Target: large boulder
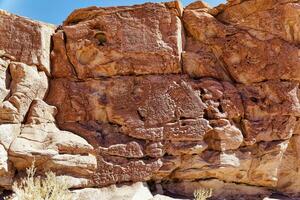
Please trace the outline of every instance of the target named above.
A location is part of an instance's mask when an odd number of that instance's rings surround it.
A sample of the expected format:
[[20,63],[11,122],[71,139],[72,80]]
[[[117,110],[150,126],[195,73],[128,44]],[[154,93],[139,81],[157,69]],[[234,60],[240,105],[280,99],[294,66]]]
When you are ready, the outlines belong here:
[[43,72],[38,70],[36,66],[29,66],[23,63],[15,62],[10,62],[9,67],[10,81],[8,77],[5,79],[9,81],[9,92],[0,104],[0,123],[22,123],[24,120],[27,113],[32,102],[35,98],[39,98],[43,99],[48,89],[48,82],[46,74]]
[[38,99],[33,102],[28,115],[26,124],[22,125],[21,134],[11,143],[9,150],[9,158],[17,170],[23,171],[29,168],[33,165],[36,167],[39,173],[50,171],[56,172],[57,176],[64,175],[60,178],[66,179],[67,184],[71,184],[67,181],[72,177],[80,179],[77,181],[75,180],[69,187],[79,187],[93,185],[91,181],[89,181],[83,186],[84,180],[81,180],[82,178],[89,179],[97,167],[97,162],[96,158],[93,154],[93,147],[84,139],[70,132],[59,130],[54,123],[54,115],[56,112],[56,108],[48,105],[41,100]]
[[182,11],[179,2],[171,2],[167,3],[150,3],[128,7],[118,7],[104,8],[92,7],[75,10],[65,21],[61,31],[58,31],[54,37],[54,51],[52,52],[53,68],[53,75],[56,77],[66,77],[75,76],[81,79],[105,76],[140,74],[153,74],[176,73],[181,72],[181,54],[183,46],[183,27],[180,19]]
[[[193,36],[203,46],[205,50],[198,51],[207,54],[212,51],[214,56],[206,56],[198,60],[197,67],[203,65],[208,68],[201,71],[211,71],[215,68],[218,72],[213,76],[222,78],[226,77],[222,72],[224,66],[230,78],[237,82],[246,84],[250,83],[276,79],[300,81],[299,64],[299,50],[296,45],[299,40],[299,18],[295,17],[299,11],[299,3],[289,3],[282,5],[276,1],[258,1],[251,0],[232,6],[230,2],[225,6],[209,10],[200,8],[196,6],[188,7],[184,10],[183,19],[184,24],[189,34]],[[218,69],[214,66],[216,62],[214,57],[217,57],[220,63]],[[195,70],[189,66],[184,66],[190,73]],[[203,74],[194,73],[195,77],[203,76]],[[218,8],[218,13],[215,12]],[[189,62],[184,63],[189,64]]]

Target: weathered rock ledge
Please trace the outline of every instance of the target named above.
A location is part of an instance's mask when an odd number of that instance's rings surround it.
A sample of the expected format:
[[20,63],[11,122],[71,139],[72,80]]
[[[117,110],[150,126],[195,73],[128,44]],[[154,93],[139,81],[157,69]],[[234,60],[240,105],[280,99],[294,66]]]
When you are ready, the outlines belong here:
[[[213,188],[215,198],[262,198],[274,192],[296,197],[300,195],[300,118],[300,2],[295,0],[248,0],[244,1],[233,1],[211,8],[201,1],[194,2],[183,9],[179,2],[153,3],[131,6],[105,8],[93,7],[74,10],[59,28],[0,11],[0,187],[9,189],[13,181],[18,180],[34,160],[40,174],[49,170],[53,171],[74,189],[87,188],[81,191],[73,191],[77,199],[89,192],[103,194],[105,190],[91,189],[110,185],[146,181],[159,192],[190,197],[195,189],[202,187]],[[168,198],[157,196],[153,199]]]

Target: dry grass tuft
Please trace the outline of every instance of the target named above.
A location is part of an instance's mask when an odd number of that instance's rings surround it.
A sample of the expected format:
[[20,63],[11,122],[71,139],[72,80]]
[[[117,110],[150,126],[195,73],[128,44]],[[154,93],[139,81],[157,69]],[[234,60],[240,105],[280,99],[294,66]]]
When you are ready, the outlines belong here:
[[195,200],[205,200],[210,197],[212,196],[212,189],[210,188],[200,188],[194,191],[194,196]]
[[52,172],[47,172],[45,178],[41,178],[40,176],[35,177],[36,169],[33,164],[31,167],[26,170],[28,176],[22,179],[20,183],[14,183],[13,190],[14,194],[10,197],[5,200],[71,200],[71,194],[66,184],[63,182],[57,179],[56,175]]

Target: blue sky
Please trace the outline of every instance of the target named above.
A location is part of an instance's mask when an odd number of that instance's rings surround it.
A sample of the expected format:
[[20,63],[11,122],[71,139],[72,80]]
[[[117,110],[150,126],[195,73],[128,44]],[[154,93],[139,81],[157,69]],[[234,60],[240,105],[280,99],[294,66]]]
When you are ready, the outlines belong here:
[[[127,5],[140,4],[146,2],[161,2],[166,0],[0,0],[0,8],[19,15],[24,16],[37,20],[55,24],[61,24],[64,19],[75,9],[85,7],[96,5],[94,6],[101,6],[105,7],[110,6]],[[206,1],[210,6],[215,6],[224,1],[225,0],[208,0]],[[196,0],[182,0],[182,4],[185,6]]]

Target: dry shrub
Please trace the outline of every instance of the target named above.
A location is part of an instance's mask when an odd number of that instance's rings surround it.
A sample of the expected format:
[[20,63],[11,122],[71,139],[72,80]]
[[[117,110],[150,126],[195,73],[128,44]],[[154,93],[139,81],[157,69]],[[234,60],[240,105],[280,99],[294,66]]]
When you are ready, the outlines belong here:
[[27,176],[18,183],[16,181],[13,185],[13,190],[14,194],[10,197],[5,200],[71,200],[71,193],[68,189],[67,185],[63,182],[59,180],[53,172],[47,172],[45,178],[41,178],[40,176],[35,177],[36,169],[33,164],[31,167],[26,170]]
[[210,188],[200,188],[194,191],[194,196],[195,200],[205,200],[210,197],[212,196],[212,189]]

